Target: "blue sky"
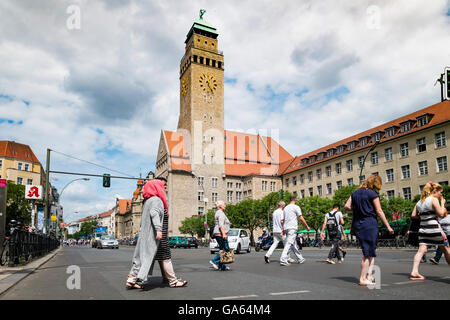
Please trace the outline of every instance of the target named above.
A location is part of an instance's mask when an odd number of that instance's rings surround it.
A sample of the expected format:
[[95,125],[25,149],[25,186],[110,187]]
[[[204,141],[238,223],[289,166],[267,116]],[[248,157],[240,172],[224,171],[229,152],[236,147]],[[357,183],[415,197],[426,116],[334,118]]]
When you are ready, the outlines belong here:
[[[200,7],[206,9],[205,20],[217,28],[219,45],[225,56],[225,129],[247,131],[278,130],[280,144],[294,156],[302,154],[440,101],[440,92],[433,84],[446,65],[450,65],[449,0],[438,0],[426,3],[420,0],[370,3],[351,1],[300,1],[288,0],[281,3],[266,0],[242,2],[235,0],[217,3],[203,0],[185,2],[175,1],[83,1],[49,0],[35,5],[25,0],[8,0],[0,2],[0,60],[6,62],[0,65],[0,140],[13,140],[30,145],[44,167],[47,147],[134,176],[145,175],[154,168],[161,129],[176,130],[179,108],[179,62],[184,53],[186,34],[198,16]],[[137,184],[133,181],[113,179],[111,189],[102,189],[100,178],[87,181],[76,181],[65,190],[62,199],[66,215],[72,219],[106,211],[113,206],[116,197],[130,198]],[[52,169],[56,170],[104,174],[106,170],[52,153]],[[70,28],[67,7],[78,4],[81,13],[80,28]],[[52,175],[52,182],[59,190],[76,177]],[[328,130],[318,131],[326,122]]]

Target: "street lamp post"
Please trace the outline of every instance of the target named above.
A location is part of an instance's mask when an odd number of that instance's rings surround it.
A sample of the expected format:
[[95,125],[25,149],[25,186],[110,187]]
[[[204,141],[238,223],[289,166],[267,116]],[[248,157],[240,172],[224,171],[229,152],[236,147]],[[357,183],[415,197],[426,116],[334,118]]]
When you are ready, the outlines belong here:
[[[76,181],[82,180],[84,181],[88,181],[91,179],[87,178],[79,178],[71,181],[64,186],[59,195],[57,205],[58,203],[58,209],[60,206],[60,200],[65,189],[72,183]],[[56,238],[58,235],[58,229],[59,229],[58,225],[58,221],[57,219],[56,224],[55,230]],[[64,222],[64,219],[63,220]]]

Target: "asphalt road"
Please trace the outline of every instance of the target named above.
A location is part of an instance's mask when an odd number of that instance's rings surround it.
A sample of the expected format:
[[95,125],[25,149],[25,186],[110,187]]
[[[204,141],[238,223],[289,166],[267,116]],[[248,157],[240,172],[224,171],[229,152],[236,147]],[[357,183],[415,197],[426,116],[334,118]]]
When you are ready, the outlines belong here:
[[[421,271],[428,279],[424,281],[409,281],[409,275],[415,250],[382,249],[377,252],[376,265],[380,267],[381,275],[381,288],[372,290],[358,286],[361,257],[360,249],[349,250],[343,264],[330,265],[324,262],[329,249],[307,249],[302,252],[307,261],[301,265],[280,266],[277,260],[282,252],[278,250],[274,252],[270,264],[265,264],[263,258],[264,252],[253,252],[236,255],[236,263],[230,265],[232,270],[223,272],[213,270],[208,263],[212,256],[207,248],[191,249],[172,249],[172,258],[177,275],[189,281],[188,287],[174,289],[162,284],[159,266],[155,266],[154,274],[146,290],[125,290],[125,281],[130,268],[134,247],[122,247],[118,250],[108,249],[99,250],[88,247],[65,247],[52,259],[1,296],[0,299],[52,299],[61,300],[84,299],[110,299],[205,300],[307,300],[330,299],[384,299],[388,300],[433,299],[448,299],[450,295],[450,270],[443,258],[440,265],[436,266],[426,263],[421,264]],[[80,271],[80,285],[77,289],[73,271],[69,266],[78,266]]]

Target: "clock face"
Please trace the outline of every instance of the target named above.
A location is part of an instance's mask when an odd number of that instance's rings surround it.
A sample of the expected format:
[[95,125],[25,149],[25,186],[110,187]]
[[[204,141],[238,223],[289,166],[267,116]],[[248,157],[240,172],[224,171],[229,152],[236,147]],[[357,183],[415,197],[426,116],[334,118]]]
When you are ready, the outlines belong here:
[[214,93],[217,88],[217,82],[215,78],[212,75],[203,73],[200,77],[199,80],[200,86],[203,90],[204,93],[210,94],[214,94]]
[[189,81],[187,77],[185,77],[182,81],[181,86],[181,90],[180,88],[181,94],[182,96],[186,96],[186,95],[188,91],[188,87]]

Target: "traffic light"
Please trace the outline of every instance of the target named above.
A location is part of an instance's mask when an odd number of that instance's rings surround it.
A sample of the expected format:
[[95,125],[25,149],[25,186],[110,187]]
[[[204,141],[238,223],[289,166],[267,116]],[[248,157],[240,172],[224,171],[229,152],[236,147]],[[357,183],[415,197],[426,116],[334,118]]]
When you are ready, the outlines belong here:
[[110,187],[110,174],[104,174],[103,177],[103,187],[108,188]]
[[444,74],[444,100],[450,100],[450,68],[446,68]]

